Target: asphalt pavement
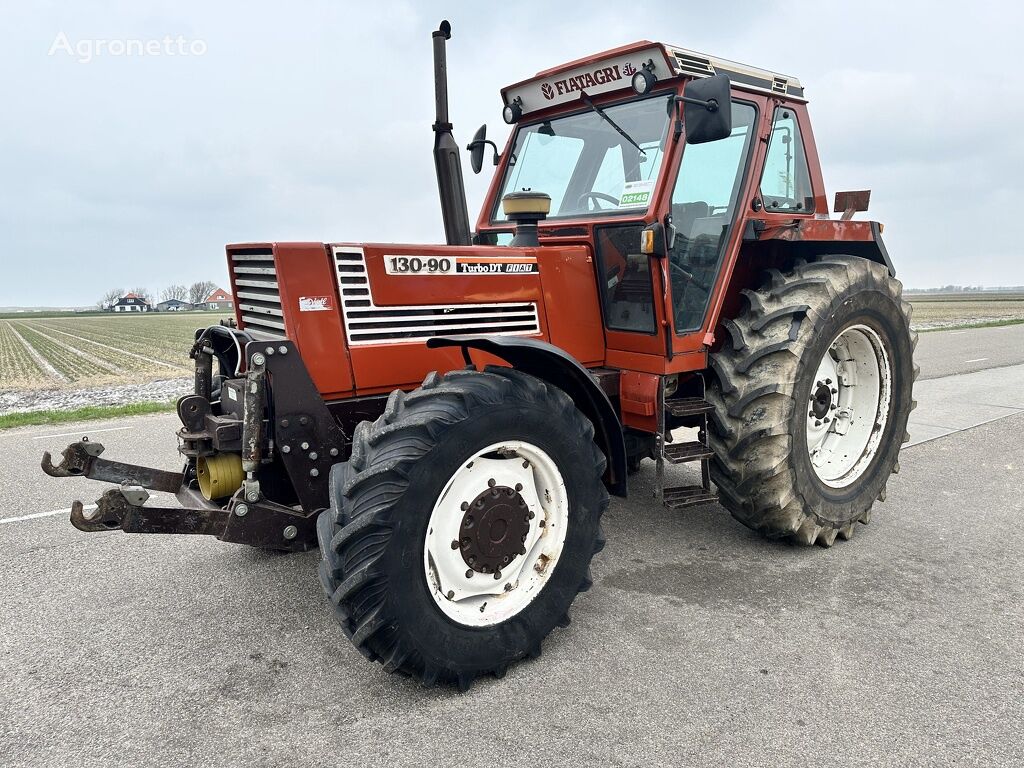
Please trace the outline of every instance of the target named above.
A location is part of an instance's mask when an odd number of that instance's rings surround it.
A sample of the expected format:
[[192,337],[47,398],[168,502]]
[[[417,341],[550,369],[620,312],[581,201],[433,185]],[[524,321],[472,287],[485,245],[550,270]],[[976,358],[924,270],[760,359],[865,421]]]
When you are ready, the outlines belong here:
[[1024,323],[997,327],[946,331],[932,331],[921,333],[914,359],[922,369],[921,380],[931,379],[993,368],[1024,364]]
[[[0,433],[0,542],[6,557],[0,589],[0,766],[200,765],[718,765],[742,766],[955,765],[1024,765],[1021,725],[1024,720],[1024,540],[1016,534],[1024,509],[1024,400],[1024,360],[994,355],[1024,335],[923,333],[918,357],[924,377],[911,430],[942,429],[907,449],[871,524],[829,550],[766,542],[735,522],[716,504],[673,513],[651,502],[652,464],[632,478],[629,501],[614,500],[604,520],[609,544],[594,564],[595,587],[573,604],[571,625],[548,638],[541,658],[514,666],[503,680],[483,679],[465,694],[388,675],[353,650],[329,614],[315,574],[317,554],[275,555],[207,538],[79,533],[66,522],[71,499],[94,500],[102,487],[87,480],[50,480],[37,469],[40,451],[59,449],[85,432],[107,445],[107,456],[177,469],[173,417],[164,415]],[[691,481],[693,469],[669,467],[668,482]],[[971,368],[983,351],[999,367]]]

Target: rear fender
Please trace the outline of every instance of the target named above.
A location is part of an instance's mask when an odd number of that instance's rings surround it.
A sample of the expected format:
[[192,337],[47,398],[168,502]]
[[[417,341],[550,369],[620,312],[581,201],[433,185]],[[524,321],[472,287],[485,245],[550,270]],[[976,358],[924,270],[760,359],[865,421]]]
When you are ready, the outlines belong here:
[[426,340],[427,348],[460,347],[467,362],[471,362],[468,349],[477,349],[506,361],[514,368],[551,384],[566,392],[578,408],[592,423],[595,429],[595,441],[609,461],[603,479],[610,493],[623,497],[627,496],[626,479],[626,453],[622,427],[615,409],[606,395],[583,366],[565,351],[544,341],[526,338],[499,336],[463,336],[459,337],[437,337]]

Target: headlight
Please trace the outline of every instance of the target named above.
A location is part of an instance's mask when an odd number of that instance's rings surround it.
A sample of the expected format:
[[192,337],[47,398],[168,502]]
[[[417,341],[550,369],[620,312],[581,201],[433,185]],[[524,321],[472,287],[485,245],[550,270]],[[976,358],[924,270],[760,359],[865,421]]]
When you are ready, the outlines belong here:
[[522,115],[522,101],[519,96],[510,103],[506,105],[503,110],[503,120],[508,124],[512,124],[518,121]]
[[650,91],[658,79],[653,72],[654,66],[652,60],[647,63],[643,64],[641,68],[633,75],[631,83],[632,87],[637,94],[643,95]]

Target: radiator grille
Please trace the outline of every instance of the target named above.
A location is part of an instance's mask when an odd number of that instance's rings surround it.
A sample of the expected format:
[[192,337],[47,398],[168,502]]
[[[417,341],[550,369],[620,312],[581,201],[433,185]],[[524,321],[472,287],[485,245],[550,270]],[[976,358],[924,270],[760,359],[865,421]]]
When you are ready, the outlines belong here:
[[272,249],[261,249],[234,250],[231,254],[231,266],[236,292],[236,298],[241,315],[242,325],[245,330],[276,337],[285,337],[285,326]]
[[474,334],[505,335],[527,335],[540,333],[536,304],[532,302],[441,305],[376,306],[373,301],[363,252],[358,249],[334,248],[334,255],[347,337],[350,345],[415,342],[436,336]]

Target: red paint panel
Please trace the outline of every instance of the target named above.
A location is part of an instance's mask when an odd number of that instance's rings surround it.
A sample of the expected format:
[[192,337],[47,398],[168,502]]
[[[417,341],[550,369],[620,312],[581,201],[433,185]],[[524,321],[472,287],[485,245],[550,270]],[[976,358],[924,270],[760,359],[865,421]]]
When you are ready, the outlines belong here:
[[590,248],[582,246],[570,247],[546,247],[537,250],[550,343],[565,350],[583,364],[600,365],[604,359],[605,347],[602,317],[597,291],[593,259]]
[[830,241],[871,242],[874,238],[870,221],[802,219],[774,227],[770,225],[761,235],[759,240],[778,240],[794,242],[803,241]]
[[632,371],[623,371],[620,376],[620,399],[623,425],[648,432],[658,432],[657,408],[657,398],[660,376]]
[[[319,391],[326,397],[350,394],[354,388],[352,368],[347,352],[341,320],[340,306],[333,264],[327,249],[323,243],[281,243],[274,246],[276,266],[280,295],[288,336],[295,341],[310,374]],[[318,301],[311,301],[326,299],[330,306],[322,311],[316,308]],[[306,310],[299,309],[302,298]]]

